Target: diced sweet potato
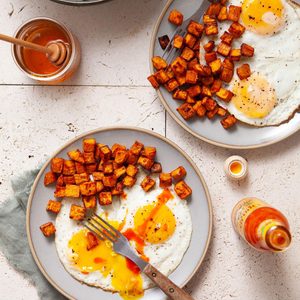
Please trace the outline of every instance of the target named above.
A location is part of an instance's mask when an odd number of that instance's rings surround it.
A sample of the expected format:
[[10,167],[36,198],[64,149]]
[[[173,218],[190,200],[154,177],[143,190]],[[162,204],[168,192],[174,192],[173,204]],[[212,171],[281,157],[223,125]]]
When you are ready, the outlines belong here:
[[95,163],[95,157],[94,152],[84,152],[83,154],[84,160],[86,164],[91,164]]
[[227,20],[228,17],[227,8],[226,6],[222,6],[219,13],[217,17],[218,21],[223,21]]
[[202,77],[201,80],[202,84],[206,86],[208,86],[212,85],[214,81],[214,77],[213,76],[210,76],[206,77]]
[[162,57],[158,56],[155,56],[152,58],[152,62],[155,69],[159,70],[164,69],[166,68],[168,64],[167,63]]
[[80,163],[76,162],[75,163],[76,174],[78,174],[85,173],[86,171],[86,169],[84,165]]
[[177,26],[180,26],[183,22],[183,14],[177,10],[175,10],[175,9],[171,11],[169,16],[168,19],[169,22]]
[[118,178],[122,176],[126,173],[126,168],[127,167],[123,166],[119,168],[114,170],[114,175]]
[[96,140],[94,138],[90,138],[88,139],[84,139],[83,142],[83,151],[86,152],[94,152],[95,150],[96,144]]
[[103,165],[103,170],[104,174],[110,174],[114,172],[114,170],[113,163],[111,162],[105,162]]
[[234,70],[234,63],[231,59],[227,58],[225,58],[223,62],[224,69],[225,68],[226,68]]
[[153,88],[157,89],[159,88],[159,84],[154,75],[149,75],[151,76],[147,77],[148,80],[151,84]]
[[92,174],[94,181],[102,181],[104,176],[104,172],[93,172]]
[[187,96],[187,92],[184,90],[177,89],[173,94],[173,99],[180,100],[184,100],[182,101],[186,100]]
[[93,209],[95,208],[97,204],[96,197],[97,196],[94,195],[90,196],[82,196],[82,198],[83,204],[86,209]]
[[231,46],[223,42],[219,44],[217,50],[218,53],[223,56],[226,57],[229,55],[231,48]]
[[193,98],[201,94],[201,87],[199,85],[196,85],[192,86],[186,90],[189,96]]
[[136,166],[129,164],[126,169],[127,176],[128,175],[132,177],[135,177],[138,172],[138,168]]
[[114,161],[118,164],[122,164],[125,163],[128,157],[128,151],[126,150],[119,150],[118,152],[117,150]]
[[218,28],[217,24],[213,24],[211,25],[207,25],[205,28],[205,32],[207,36],[216,35],[218,34]]
[[86,172],[89,174],[91,174],[97,170],[97,163],[93,163],[95,164],[89,164],[85,166],[86,168]]
[[130,164],[134,165],[136,164],[138,159],[138,155],[133,154],[131,150],[129,150],[128,153],[127,163]]
[[47,186],[51,184],[56,182],[57,178],[55,173],[50,171],[51,172],[47,172],[44,177],[44,185]]
[[196,102],[196,100],[188,95],[186,101],[186,103],[194,105]]
[[217,97],[226,102],[230,102],[230,101],[232,98],[234,94],[230,91],[226,89],[222,88],[216,93]]
[[195,45],[197,41],[197,38],[191,34],[189,33],[188,32],[184,38],[184,44],[190,48],[192,49]]
[[211,87],[211,93],[214,94],[219,91],[222,86],[222,81],[219,79],[215,79]]
[[78,221],[82,221],[85,217],[86,209],[83,207],[78,205],[72,204],[71,207],[69,215],[69,218]]
[[158,37],[158,39],[159,43],[162,49],[165,50],[168,45],[170,41],[169,37],[167,36],[169,35],[164,35],[160,37]]
[[214,41],[210,41],[203,46],[203,47],[205,51],[209,53],[210,52],[212,52],[215,46],[215,42]]
[[65,197],[78,198],[80,197],[80,190],[79,186],[70,184],[67,184],[65,188]]
[[146,157],[153,160],[155,158],[156,154],[157,151],[155,147],[154,147],[146,146],[148,147],[144,147],[143,151],[141,152],[142,156]]
[[247,57],[253,57],[254,53],[254,48],[251,46],[247,44],[243,43],[241,46],[241,55]]
[[209,65],[211,69],[213,74],[215,75],[221,72],[222,71],[222,67],[223,67],[221,59],[217,59],[209,63]]
[[119,144],[115,143],[117,144],[115,144],[111,147],[112,155],[113,159],[115,156],[117,151],[122,150],[126,150],[126,146]]
[[219,38],[223,41],[221,42],[228,44],[226,45],[231,45],[234,38],[232,34],[231,34],[226,31],[225,31],[221,37]]
[[213,25],[217,24],[216,16],[205,14],[203,16],[203,23],[206,25]]
[[188,26],[187,29],[187,31],[196,37],[200,38],[201,37],[204,30],[204,26],[201,24],[195,21],[191,21]]
[[160,173],[159,178],[159,186],[162,188],[166,188],[171,186],[172,184],[172,178],[170,173]]
[[241,49],[233,49],[230,51],[230,55],[229,55],[231,60],[234,61],[239,61],[241,57]]
[[165,71],[163,70],[159,70],[161,71],[157,71],[154,75],[158,83],[162,84],[166,83],[169,79],[169,78]]
[[209,53],[205,53],[205,59],[207,64],[208,64],[213,61],[217,59],[217,55],[215,51]]
[[110,187],[110,188],[115,186],[117,182],[117,177],[113,174],[114,175],[110,175],[104,176],[102,181],[105,187]]
[[80,184],[80,191],[83,196],[90,196],[95,195],[97,191],[96,188],[96,183],[94,182],[87,182]]
[[212,95],[210,88],[206,86],[204,86],[203,85],[201,94],[204,98],[206,96],[211,97]]
[[61,198],[65,197],[65,195],[66,187],[62,186],[56,186],[56,191],[55,189],[54,196],[57,198]]
[[228,20],[230,20],[234,22],[240,21],[239,20],[241,12],[241,10],[242,10],[240,6],[230,5],[228,11]]
[[53,223],[51,222],[47,222],[49,223],[46,223],[40,226],[40,230],[41,230],[45,237],[49,237],[54,234],[55,234],[56,230],[56,229]]
[[236,71],[237,71],[237,74],[241,80],[246,79],[250,76],[251,76],[251,72],[250,65],[248,64],[244,64],[239,67],[238,67]]
[[108,205],[110,205],[112,202],[112,196],[111,192],[101,192],[99,195],[99,204],[103,206]]
[[175,76],[177,81],[179,84],[179,86],[181,86],[185,84],[186,82],[186,78],[185,73],[181,74],[176,74],[176,76]]
[[228,129],[234,125],[237,121],[237,119],[233,116],[235,115],[229,115],[222,120],[221,121],[222,126],[226,129]]
[[144,147],[144,145],[140,142],[139,141],[135,141],[135,143],[131,146],[130,150],[133,154],[138,155],[140,154]]
[[97,161],[100,160],[100,151],[101,147],[104,147],[105,145],[101,143],[96,143],[95,150],[95,158]]
[[206,14],[212,16],[218,16],[219,13],[221,9],[221,4],[219,3],[213,3],[211,4],[210,5],[208,9],[207,8]]
[[123,193],[123,188],[124,186],[122,182],[118,182],[115,187],[111,190],[111,192],[113,196],[122,195]]
[[159,162],[155,162],[151,168],[151,173],[161,173],[162,171],[162,167],[160,163]]
[[182,52],[181,55],[181,57],[187,61],[190,61],[195,55],[194,51],[187,47],[185,47]]
[[182,47],[184,40],[182,36],[178,35],[177,34],[174,38],[173,43],[173,47],[179,49]]
[[201,101],[198,101],[193,107],[193,108],[196,112],[196,113],[200,118],[205,116],[206,112],[206,108],[202,105]]
[[172,92],[179,87],[179,84],[175,78],[171,79],[164,85],[165,87],[168,91],[168,92]]
[[123,178],[122,182],[125,187],[131,187],[135,184],[136,180],[137,179],[128,175],[127,175]]
[[50,212],[52,212],[56,214],[58,214],[61,208],[61,202],[53,200],[49,200],[47,206],[46,210]]
[[187,104],[189,103],[186,103],[182,104],[179,108],[178,106],[177,110],[184,119],[187,120],[195,116],[195,112],[196,113],[192,106],[193,105]]
[[94,248],[99,245],[98,239],[95,234],[94,234],[91,232],[87,232],[86,236],[87,240],[87,249],[88,251]]
[[225,82],[229,83],[232,80],[234,73],[233,69],[228,69],[230,68],[223,67],[223,69],[220,75],[220,79]]
[[73,161],[69,160],[64,160],[63,169],[63,175],[74,175],[76,172],[75,163]]
[[212,119],[217,113],[218,111],[218,107],[215,107],[215,109],[210,111],[207,111],[206,115],[208,119]]
[[51,171],[55,173],[59,173],[58,174],[62,173],[64,163],[64,159],[62,158],[56,157],[51,160]]
[[183,179],[186,175],[186,171],[184,167],[183,166],[179,166],[179,167],[172,171],[171,174],[172,178],[177,181]]
[[186,75],[186,83],[192,84],[196,84],[196,83],[198,79],[198,73],[196,71],[192,70],[187,70]]
[[104,185],[102,181],[96,181],[96,191],[97,193],[101,192],[104,188]]
[[84,163],[85,162],[84,159],[83,155],[79,149],[71,151],[70,151],[67,153],[70,159],[76,161],[80,163]]
[[175,185],[174,189],[176,193],[181,199],[185,199],[191,195],[192,193],[192,189],[187,185],[185,181],[182,180],[175,184]]
[[202,105],[207,109],[205,110],[211,111],[215,109],[217,105],[216,101],[209,97],[205,97],[202,101]]
[[156,184],[155,180],[150,177],[151,176],[147,176],[142,180],[141,185],[141,186],[145,192],[147,192],[151,190],[155,185]]
[[150,159],[146,157],[140,156],[138,160],[138,164],[142,166],[144,169],[149,170],[150,170],[153,164],[154,164],[154,160]]
[[77,174],[73,175],[63,176],[64,184],[76,184],[74,176],[76,175]]
[[217,114],[222,117],[223,117],[227,114],[227,110],[221,107],[218,107],[218,111]]
[[110,160],[111,156],[112,156],[112,152],[110,148],[106,145],[104,146],[103,146],[99,149],[100,151],[99,150],[99,155],[102,161],[106,161]]
[[178,57],[171,63],[171,67],[173,71],[175,74],[176,75],[185,73],[185,72],[187,69],[187,63],[182,57]]
[[[57,186],[65,186],[64,180],[63,177],[65,176],[61,175],[57,178],[56,185]],[[76,175],[75,173],[74,177]]]
[[241,36],[244,32],[245,31],[245,27],[239,23],[237,22],[233,22],[235,23],[232,23],[228,30],[233,36],[237,38]]

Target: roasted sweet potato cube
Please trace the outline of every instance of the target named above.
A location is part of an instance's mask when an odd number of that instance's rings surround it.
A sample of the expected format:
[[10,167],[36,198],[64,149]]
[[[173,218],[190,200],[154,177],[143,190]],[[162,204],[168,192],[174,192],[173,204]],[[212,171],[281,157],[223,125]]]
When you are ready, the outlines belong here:
[[114,158],[116,154],[117,151],[122,150],[126,150],[126,146],[119,144],[114,144],[111,148],[112,153],[112,157]]
[[159,162],[155,162],[151,168],[151,173],[161,173],[162,171],[162,167],[160,163]]
[[86,172],[86,170],[85,166],[81,163],[75,162],[75,165],[76,173],[79,174]]
[[179,87],[179,84],[175,78],[171,79],[164,85],[165,87],[168,91],[168,92],[172,92]]
[[158,37],[158,40],[161,47],[163,50],[166,49],[166,48],[168,45],[170,41],[169,37],[167,36],[169,35],[164,35],[160,37]]
[[69,215],[69,218],[78,221],[82,221],[85,217],[86,209],[83,207],[78,205],[72,204],[71,207]]
[[221,55],[225,57],[227,57],[229,55],[231,48],[231,46],[223,42],[219,44],[217,48],[217,52]]
[[226,31],[225,31],[221,37],[219,38],[223,41],[221,42],[228,44],[226,45],[231,45],[234,38],[232,34],[231,34]]
[[111,162],[105,162],[103,165],[103,170],[104,174],[110,174],[114,172],[114,170],[113,163]]
[[177,110],[180,114],[185,120],[188,120],[195,116],[195,112],[196,113],[191,104],[185,103],[183,104],[179,107],[178,106]]
[[217,54],[214,50],[213,52],[205,53],[205,59],[207,64],[208,64],[213,61],[217,59]]
[[76,161],[80,163],[84,163],[85,162],[84,159],[83,155],[79,149],[71,151],[70,151],[67,153],[70,159]]
[[212,24],[210,25],[206,25],[205,29],[205,33],[207,36],[216,35],[218,34],[218,25],[216,24]]
[[210,76],[206,77],[202,77],[201,80],[202,84],[206,86],[208,86],[212,85],[214,81],[214,77],[213,76]]
[[148,147],[144,147],[143,151],[141,152],[142,156],[152,159],[154,159],[156,155],[156,151],[157,151],[155,147],[147,146]]
[[194,51],[191,49],[187,47],[185,47],[182,52],[181,55],[181,57],[187,61],[190,61],[195,55]]
[[232,80],[234,73],[233,69],[226,68],[224,67],[220,75],[220,79],[225,82],[229,83]]
[[64,180],[63,177],[65,176],[61,175],[57,178],[56,185],[57,186],[65,186]]
[[197,41],[197,38],[191,34],[189,33],[188,32],[184,38],[184,44],[190,48],[192,49],[195,45]]
[[228,16],[227,12],[227,8],[226,6],[222,6],[219,13],[217,17],[218,21],[223,21],[227,20]]
[[53,223],[51,222],[47,222],[49,223],[46,223],[40,226],[40,230],[41,230],[45,237],[49,237],[54,234],[55,234],[56,230],[56,229]]
[[211,69],[213,74],[215,75],[221,72],[222,71],[222,67],[223,67],[221,59],[217,59],[209,63],[209,65]]
[[65,197],[78,198],[80,197],[80,190],[79,186],[70,184],[67,184],[65,190]]
[[244,64],[237,68],[237,74],[241,80],[246,79],[251,75],[251,71],[250,66],[249,64]]
[[128,153],[127,163],[130,164],[134,165],[136,164],[138,159],[138,155],[135,155],[134,152],[133,154],[131,150],[129,150]]
[[220,11],[222,6],[221,5],[220,3],[211,3],[206,12],[206,14],[212,16],[216,16],[218,15]]
[[46,210],[50,212],[52,212],[56,214],[58,214],[61,208],[61,202],[54,200],[49,200],[47,206]]
[[205,96],[209,97],[213,96],[212,95],[210,88],[206,86],[203,86],[202,89],[201,95],[205,97]]
[[151,76],[147,77],[148,80],[151,84],[153,88],[157,89],[159,88],[159,84],[154,75],[149,75]]
[[114,174],[112,175],[108,175],[104,176],[102,181],[105,187],[110,187],[110,188],[115,186],[117,182],[117,178]]
[[47,186],[51,184],[56,182],[57,178],[55,173],[50,171],[51,172],[47,172],[44,177],[44,185]]
[[84,152],[83,154],[84,160],[86,164],[90,164],[95,163],[95,157],[94,152]]
[[101,192],[104,188],[104,185],[102,181],[96,181],[96,191],[97,193]]
[[80,174],[75,174],[74,177],[75,183],[76,185],[80,185],[81,183],[88,182],[89,180],[89,175],[85,172]]
[[201,87],[199,85],[196,85],[192,86],[186,90],[189,96],[193,98],[201,94]]
[[137,179],[128,175],[127,175],[123,178],[122,182],[125,187],[131,187],[135,184],[136,180]]
[[100,160],[100,151],[101,147],[104,147],[105,145],[101,143],[97,143],[95,149],[95,158],[97,161]]
[[172,178],[177,181],[183,179],[186,175],[186,171],[184,167],[183,166],[179,166],[179,167],[172,171],[171,174]]
[[209,66],[204,66],[200,64],[195,64],[193,67],[194,70],[197,71],[200,76],[210,76],[211,74],[211,70]]
[[254,48],[251,46],[247,44],[243,43],[241,46],[241,55],[247,57],[253,57],[254,53]]
[[214,94],[219,91],[222,86],[222,81],[219,79],[215,79],[211,87],[211,89],[210,89],[212,94]]
[[207,110],[206,116],[209,118],[207,119],[212,119],[217,113],[218,112],[218,108],[217,106],[214,110],[208,111]]
[[202,105],[206,108],[206,110],[210,111],[214,110],[217,106],[217,105],[216,101],[209,97],[205,97],[202,101]]
[[182,47],[184,40],[184,38],[182,36],[178,35],[177,34],[174,38],[173,43],[173,47],[179,49]]
[[216,93],[217,97],[226,102],[230,102],[230,101],[232,98],[234,94],[230,91],[226,89],[222,88]]
[[160,173],[159,178],[159,186],[162,188],[166,188],[171,186],[172,184],[172,178],[170,173]]
[[231,59],[227,58],[225,58],[223,62],[224,69],[225,68],[226,68],[234,70],[234,63]]
[[169,79],[175,78],[175,75],[170,65],[166,68],[166,70],[165,71]]
[[138,155],[140,154],[144,147],[144,145],[140,142],[139,141],[135,141],[135,143],[131,146],[130,150],[133,154]]
[[188,26],[187,29],[187,31],[196,37],[200,38],[201,37],[204,30],[204,26],[201,24],[195,21],[191,21]]
[[108,205],[110,205],[112,202],[112,196],[111,192],[101,192],[99,195],[99,204],[103,206]]
[[97,191],[96,188],[96,183],[94,182],[87,182],[80,184],[80,191],[83,196],[90,196],[95,195]]
[[125,163],[128,157],[128,151],[126,150],[119,150],[118,152],[117,150],[114,161],[118,164],[122,164]]
[[181,86],[185,84],[186,82],[186,78],[185,73],[181,74],[176,74],[176,76],[175,76],[177,81],[179,84],[179,86]]
[[65,195],[66,187],[62,186],[56,186],[56,191],[55,189],[54,196],[57,198],[61,198],[65,197]]
[[193,105],[196,103],[196,100],[188,95],[186,101],[186,103]]
[[150,170],[154,162],[153,160],[146,157],[140,156],[138,160],[138,164],[141,165],[144,169],[149,170]]
[[173,71],[175,74],[176,75],[185,73],[185,72],[187,69],[187,63],[182,57],[178,57],[171,63],[171,67]]
[[229,115],[226,117],[222,120],[221,119],[221,123],[224,128],[224,129],[228,129],[232,127],[237,121],[237,120],[234,115]]
[[86,152],[94,152],[95,150],[96,144],[96,140],[94,138],[90,138],[88,139],[84,139],[83,142],[83,151]]
[[123,186],[124,186],[122,182],[118,182],[115,187],[111,190],[111,192],[113,196],[122,195],[123,193]]
[[173,99],[180,100],[184,100],[182,101],[186,100],[187,96],[187,92],[184,90],[177,89],[173,94]]
[[155,69],[159,70],[164,69],[166,68],[168,64],[167,63],[162,57],[158,56],[155,56],[152,58],[152,62]]
[[180,26],[183,22],[183,14],[177,10],[175,10],[175,9],[171,11],[169,16],[168,19],[169,22],[177,26]]
[[64,160],[63,169],[63,175],[74,175],[76,172],[75,163],[73,161],[69,160]]
[[230,5],[228,11],[228,20],[230,20],[234,22],[240,21],[239,20],[241,12],[241,10],[242,10],[240,6]]
[[106,145],[102,147],[101,146],[99,154],[102,161],[107,161],[111,158],[112,152],[110,148]]
[[203,47],[205,51],[205,52],[209,53],[212,52],[215,46],[215,42],[211,40],[212,41],[210,41],[203,46]]
[[159,70],[161,71],[157,71],[154,75],[158,83],[162,84],[166,83],[169,79],[168,75],[167,74],[164,70]]
[[241,36],[244,32],[245,31],[245,27],[239,23],[237,22],[233,22],[235,23],[232,23],[228,30],[233,36],[237,38]]
[[87,249],[88,251],[94,248],[99,245],[98,239],[95,234],[94,234],[91,232],[87,232],[86,236],[87,240]]
[[233,49],[230,51],[230,55],[229,56],[232,61],[239,61],[241,57],[241,50],[239,49]]
[[217,24],[216,16],[205,14],[203,16],[203,23],[206,25],[213,25]]
[[175,184],[175,185],[174,189],[176,193],[181,199],[185,199],[191,195],[192,193],[192,189],[187,185],[185,181],[182,180]]
[[76,183],[75,180],[74,176],[77,174],[75,174],[73,175],[63,176],[64,184],[74,184]]
[[119,168],[114,170],[114,175],[118,178],[122,176],[126,173],[126,168],[127,167],[123,166]]
[[218,109],[217,114],[222,117],[223,117],[227,114],[227,110],[221,107],[218,107]]
[[64,159],[62,158],[56,157],[51,160],[51,171],[54,173],[58,173],[58,174],[62,173],[63,168],[64,164]]
[[119,169],[119,168],[123,166],[122,164],[118,164],[114,161],[112,161],[113,166],[113,170]]
[[186,83],[192,84],[196,84],[196,83],[198,79],[198,73],[196,71],[192,70],[187,70],[186,75]]
[[97,203],[96,196],[94,195],[90,196],[82,196],[82,198],[83,204],[86,209],[94,209],[96,207]]
[[129,164],[126,169],[127,176],[128,175],[132,177],[135,177],[138,172],[138,168],[136,166]]
[[145,192],[148,192],[149,191],[155,186],[156,182],[156,181],[149,176],[147,176],[142,180],[141,185],[141,186]]
[[196,113],[200,118],[205,116],[206,112],[206,108],[201,104],[201,101],[198,101],[193,107],[193,108],[196,112]]
[[102,181],[104,176],[104,172],[93,172],[92,174],[94,182],[95,181]]
[[92,163],[94,164],[90,164],[86,165],[86,172],[89,174],[91,174],[97,170],[97,163]]

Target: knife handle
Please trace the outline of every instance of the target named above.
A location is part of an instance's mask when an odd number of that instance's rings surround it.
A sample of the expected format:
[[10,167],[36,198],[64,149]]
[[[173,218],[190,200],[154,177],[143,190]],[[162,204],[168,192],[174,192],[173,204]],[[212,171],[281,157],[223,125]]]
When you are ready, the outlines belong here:
[[159,288],[171,299],[174,300],[194,300],[191,296],[182,289],[172,282],[168,277],[164,275],[160,272],[154,267],[150,264],[147,264],[143,271]]

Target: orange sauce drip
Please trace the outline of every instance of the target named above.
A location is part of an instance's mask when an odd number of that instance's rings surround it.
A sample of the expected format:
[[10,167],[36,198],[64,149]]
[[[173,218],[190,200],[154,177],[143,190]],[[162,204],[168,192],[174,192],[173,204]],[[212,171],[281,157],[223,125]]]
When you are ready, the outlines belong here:
[[[46,55],[46,54],[27,48],[23,48],[22,52],[23,60],[25,65],[31,72],[42,75],[45,75],[54,73],[60,69],[60,67],[56,66],[50,62]],[[66,43],[68,43],[68,39],[66,35],[58,25],[54,24],[47,24],[46,26],[38,29],[31,33],[26,39],[27,41],[35,43],[44,46],[48,43],[52,41],[61,40]]]
[[242,170],[242,166],[240,162],[234,161],[236,162],[231,163],[230,166],[230,171],[235,174],[240,174]]

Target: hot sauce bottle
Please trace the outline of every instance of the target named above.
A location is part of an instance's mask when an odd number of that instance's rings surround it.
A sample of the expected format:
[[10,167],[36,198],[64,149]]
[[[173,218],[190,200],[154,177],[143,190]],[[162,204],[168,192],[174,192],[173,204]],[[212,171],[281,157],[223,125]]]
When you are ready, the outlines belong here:
[[238,202],[234,208],[232,214],[232,222],[235,229],[243,238],[245,241],[257,250],[265,251],[278,252],[286,250],[289,246],[291,242],[291,237],[289,224],[285,216],[279,211],[261,200],[254,198],[246,198]]

